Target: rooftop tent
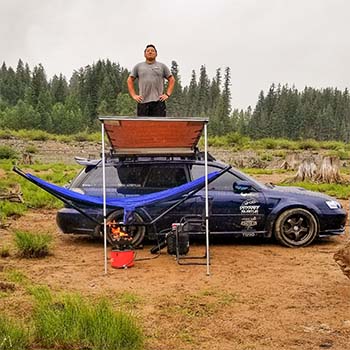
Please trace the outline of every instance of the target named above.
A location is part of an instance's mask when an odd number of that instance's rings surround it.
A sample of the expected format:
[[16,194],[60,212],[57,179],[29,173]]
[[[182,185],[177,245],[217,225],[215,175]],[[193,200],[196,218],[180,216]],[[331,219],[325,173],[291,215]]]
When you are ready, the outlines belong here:
[[208,184],[207,149],[207,127],[208,119],[204,118],[181,118],[159,117],[136,117],[114,116],[105,116],[99,118],[102,126],[102,154],[103,176],[103,197],[104,231],[105,269],[105,273],[107,273],[107,233],[106,210],[105,151],[105,134],[106,134],[112,149],[111,150],[112,154],[120,155],[194,155],[197,149],[197,145],[202,134],[204,132],[205,178],[205,199],[206,243],[207,275],[209,275],[209,222]]

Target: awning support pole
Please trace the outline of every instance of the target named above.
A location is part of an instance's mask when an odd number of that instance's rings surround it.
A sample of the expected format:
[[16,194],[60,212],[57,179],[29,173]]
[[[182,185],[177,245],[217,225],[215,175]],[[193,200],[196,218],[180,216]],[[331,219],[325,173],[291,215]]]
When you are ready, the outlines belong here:
[[208,277],[210,274],[210,269],[209,267],[210,263],[209,242],[209,205],[208,184],[208,160],[207,151],[208,153],[207,146],[207,123],[204,123],[204,132],[205,150],[204,155],[205,153],[205,215],[206,237],[206,255],[207,271],[206,273]]
[[107,213],[106,206],[106,184],[105,163],[105,137],[104,126],[104,122],[103,120],[101,125],[102,127],[101,133],[102,131],[102,167],[103,187],[103,208],[104,228],[104,273],[107,274],[107,226],[106,217]]

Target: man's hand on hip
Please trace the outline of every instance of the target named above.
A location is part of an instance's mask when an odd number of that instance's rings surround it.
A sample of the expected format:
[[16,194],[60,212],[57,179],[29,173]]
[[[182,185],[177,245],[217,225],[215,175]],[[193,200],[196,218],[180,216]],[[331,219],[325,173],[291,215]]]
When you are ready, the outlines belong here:
[[137,102],[140,103],[143,101],[143,96],[139,95],[135,95],[131,97]]
[[162,94],[159,98],[159,100],[163,102],[165,101],[170,97],[166,94]]

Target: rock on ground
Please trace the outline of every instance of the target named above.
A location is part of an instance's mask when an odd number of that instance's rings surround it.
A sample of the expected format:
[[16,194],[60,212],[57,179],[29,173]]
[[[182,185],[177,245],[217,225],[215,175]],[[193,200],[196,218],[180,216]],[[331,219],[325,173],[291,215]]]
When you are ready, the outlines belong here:
[[344,274],[349,278],[350,278],[350,240],[347,244],[337,251],[334,255],[334,259],[340,267]]

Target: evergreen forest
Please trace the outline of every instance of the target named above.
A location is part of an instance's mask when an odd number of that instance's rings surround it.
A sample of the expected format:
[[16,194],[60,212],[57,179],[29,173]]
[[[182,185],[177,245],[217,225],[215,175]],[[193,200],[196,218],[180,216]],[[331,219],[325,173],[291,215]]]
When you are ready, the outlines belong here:
[[[175,60],[171,64],[171,71],[176,80],[175,90],[167,103],[167,116],[182,117],[209,117],[209,133],[213,136],[220,136],[235,132],[256,139],[269,137],[273,138],[331,140],[350,141],[350,98],[348,89],[342,91],[332,87],[321,89],[306,87],[301,92],[293,86],[272,84],[267,92],[261,91],[257,99],[256,105],[243,110],[234,109],[234,98],[231,94],[231,70],[227,66],[223,71],[218,68],[214,77],[209,77],[204,64],[197,73],[194,69],[188,86],[182,85],[179,67]],[[3,63],[0,70],[0,128],[16,130],[23,129],[37,129],[57,134],[72,134],[83,131],[96,131],[99,127],[98,116],[113,115],[131,116],[136,114],[136,104],[128,94],[126,81],[130,71],[107,59],[102,60],[74,71],[69,80],[61,74],[55,75],[49,80],[43,66],[39,64],[31,68],[20,59],[15,69]]]

